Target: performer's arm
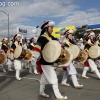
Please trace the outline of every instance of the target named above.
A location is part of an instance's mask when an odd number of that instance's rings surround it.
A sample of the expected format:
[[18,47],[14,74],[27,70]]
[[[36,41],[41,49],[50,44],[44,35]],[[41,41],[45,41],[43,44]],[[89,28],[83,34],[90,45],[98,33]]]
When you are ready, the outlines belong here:
[[15,44],[12,44],[10,51],[10,59],[13,60],[14,60],[14,51],[16,47]]
[[41,49],[42,37],[39,37],[36,44],[33,49],[34,53],[34,57],[36,61],[37,61],[37,60],[40,56]]

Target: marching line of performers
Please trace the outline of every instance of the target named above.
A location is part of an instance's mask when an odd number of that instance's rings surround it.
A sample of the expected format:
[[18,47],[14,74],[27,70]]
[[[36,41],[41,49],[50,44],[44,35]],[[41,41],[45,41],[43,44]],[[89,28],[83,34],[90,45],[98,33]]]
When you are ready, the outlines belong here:
[[[15,71],[15,76],[17,80],[21,80],[20,73],[20,72],[22,68],[22,64],[25,68],[29,68],[29,73],[33,73],[32,71],[34,70],[35,75],[36,74],[40,73],[41,77],[40,81],[40,85],[39,96],[41,96],[47,98],[50,96],[44,92],[46,84],[51,84],[54,92],[54,94],[57,100],[65,100],[69,98],[66,96],[62,96],[62,95],[59,90],[58,85],[58,80],[57,75],[55,69],[55,67],[61,67],[63,71],[63,75],[61,83],[62,86],[71,86],[67,82],[69,74],[71,78],[73,84],[76,89],[81,89],[83,86],[83,84],[79,84],[79,82],[77,78],[77,73],[76,69],[73,63],[77,61],[79,64],[81,62],[78,62],[80,59],[78,58],[76,57],[78,52],[80,50],[86,52],[83,54],[86,54],[86,57],[81,61],[84,66],[82,74],[82,78],[88,79],[89,77],[86,76],[87,72],[89,69],[96,74],[99,79],[100,79],[100,73],[98,69],[99,67],[100,69],[100,56],[96,58],[95,56],[98,56],[98,54],[100,54],[100,48],[99,49],[100,43],[100,34],[95,35],[95,33],[91,31],[87,33],[84,35],[85,45],[83,43],[83,39],[77,40],[80,42],[76,42],[72,40],[72,37],[75,32],[75,31],[71,29],[63,31],[61,34],[61,36],[59,39],[52,36],[51,34],[53,30],[53,28],[55,24],[53,21],[47,21],[43,23],[41,27],[41,33],[37,40],[37,41],[33,38],[30,39],[30,43],[28,44],[26,40],[25,40],[23,44],[20,43],[21,38],[21,34],[17,34],[13,37],[13,41],[10,50],[8,47],[8,39],[6,38],[3,40],[0,52],[2,55],[2,53],[7,56],[5,62],[0,66],[3,66],[3,71],[6,72],[5,67],[6,64],[8,67],[8,71],[13,71],[12,66],[13,64]],[[98,52],[97,55],[91,55],[94,57],[92,59],[90,55],[88,57],[89,49],[96,44],[97,48],[96,49]],[[74,48],[74,53],[72,56],[70,47],[75,46],[73,45],[77,45],[79,48]],[[96,51],[93,51],[92,49],[92,53],[95,54]],[[8,51],[9,49],[10,55],[9,55],[7,51]],[[80,57],[82,56],[80,53]],[[76,59],[76,58],[78,59],[78,61]],[[30,52],[29,50],[30,48]]]

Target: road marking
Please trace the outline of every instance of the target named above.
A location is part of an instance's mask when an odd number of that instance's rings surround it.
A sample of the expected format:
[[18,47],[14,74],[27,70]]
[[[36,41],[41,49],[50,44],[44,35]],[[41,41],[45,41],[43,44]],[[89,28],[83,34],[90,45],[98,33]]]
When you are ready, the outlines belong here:
[[[24,77],[20,77],[26,79],[27,79],[40,81],[40,80],[36,78]],[[1,76],[6,76],[11,78],[15,78],[15,76],[4,75],[0,75]]]

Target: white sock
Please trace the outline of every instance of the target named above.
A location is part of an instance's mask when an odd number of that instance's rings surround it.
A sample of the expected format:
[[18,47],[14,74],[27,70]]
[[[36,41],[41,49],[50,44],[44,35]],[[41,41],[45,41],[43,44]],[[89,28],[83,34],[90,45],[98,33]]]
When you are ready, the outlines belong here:
[[63,76],[61,84],[66,84],[68,78],[68,74],[65,70],[63,73]]
[[72,81],[74,86],[79,86],[79,85],[76,75],[71,75]]
[[20,70],[18,68],[16,71],[16,78],[21,78],[19,77],[20,75]]
[[98,69],[95,70],[96,75],[100,78],[100,71],[99,73]]
[[60,92],[58,88],[58,84],[53,84],[52,86],[54,93],[57,99],[58,98],[63,98],[63,97]]
[[34,73],[38,73],[37,70],[36,65],[33,65]]
[[86,76],[86,74],[89,69],[88,67],[84,67],[83,71],[82,76]]

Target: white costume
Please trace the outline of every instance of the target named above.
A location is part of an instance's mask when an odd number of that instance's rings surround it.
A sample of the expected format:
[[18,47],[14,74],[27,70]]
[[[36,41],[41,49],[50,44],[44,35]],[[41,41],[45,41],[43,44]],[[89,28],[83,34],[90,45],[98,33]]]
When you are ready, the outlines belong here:
[[[70,85],[66,83],[68,78],[68,75],[71,75],[71,77],[73,84],[75,88],[82,88],[83,86],[84,85],[79,85],[77,78],[76,74],[77,76],[77,72],[73,64],[74,63],[70,63],[67,67],[66,65],[66,70],[64,70],[63,76],[61,84],[64,86],[68,86]],[[65,47],[68,47],[72,45],[72,43],[70,43],[68,39],[64,38],[63,37],[64,40],[62,42],[62,46],[64,44]],[[65,33],[69,35],[70,34],[72,34],[72,30],[70,31],[65,31]],[[66,37],[65,35],[64,37]]]

